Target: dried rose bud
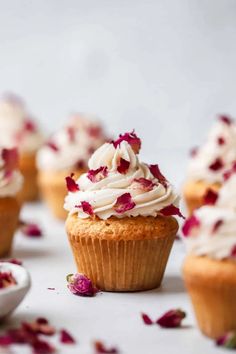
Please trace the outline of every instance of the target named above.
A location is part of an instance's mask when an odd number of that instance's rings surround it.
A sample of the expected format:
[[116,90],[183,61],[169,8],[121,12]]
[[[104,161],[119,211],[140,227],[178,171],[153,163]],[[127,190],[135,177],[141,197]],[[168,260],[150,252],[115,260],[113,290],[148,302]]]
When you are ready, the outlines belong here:
[[171,310],[166,313],[160,318],[157,321],[157,325],[158,323],[161,327],[168,328],[176,328],[181,326],[181,324],[182,320],[186,317],[186,313],[184,312],[180,309],[174,309],[176,310]]
[[99,182],[100,181],[106,177],[107,177],[108,173],[107,167],[105,166],[101,166],[101,167],[95,170],[89,170],[87,174],[87,178],[93,183]]
[[129,193],[124,193],[124,194],[117,198],[116,202],[114,206],[114,210],[118,213],[121,214],[125,212],[134,208],[136,204],[132,201],[131,194]]
[[73,172],[70,176],[66,177],[65,181],[66,179],[67,190],[70,192],[74,193],[80,190],[79,187],[79,186],[73,178],[74,176]]
[[200,222],[195,215],[192,215],[186,220],[182,228],[183,235],[186,237],[190,236],[195,228],[197,229],[200,225]]
[[120,159],[120,163],[118,167],[117,166],[117,170],[120,174],[124,174],[128,171],[130,164],[130,162],[122,158]]
[[100,341],[96,341],[94,344],[95,350],[97,354],[117,354],[119,353],[118,349],[114,347],[109,349],[105,347],[105,345]]
[[123,134],[123,135],[120,134],[118,139],[117,140],[112,142],[115,148],[116,148],[120,145],[122,141],[125,141],[129,143],[135,153],[138,154],[141,147],[141,141],[135,133],[133,130],[132,132]]
[[82,274],[78,273],[74,274],[69,274],[67,277],[68,286],[67,284],[68,289],[69,289],[73,294],[81,296],[89,296],[91,297],[95,295],[98,291],[98,289],[97,288],[93,286],[92,281],[86,276]]
[[175,215],[180,217],[184,219],[185,219],[185,218],[178,207],[177,207],[172,204],[164,208],[159,211],[162,215],[167,216],[175,216]]
[[236,349],[236,332],[234,331],[230,331],[232,332],[229,332],[224,335],[216,340],[216,345],[219,346],[224,347],[230,349]]

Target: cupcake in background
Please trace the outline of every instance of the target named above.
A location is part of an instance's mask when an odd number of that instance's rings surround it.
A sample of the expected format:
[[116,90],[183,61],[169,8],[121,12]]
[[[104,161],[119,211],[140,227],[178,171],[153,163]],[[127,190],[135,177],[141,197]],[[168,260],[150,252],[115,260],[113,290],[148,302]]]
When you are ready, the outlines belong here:
[[208,204],[194,211],[193,215],[186,221],[183,227],[183,233],[185,237],[188,255],[184,263],[183,274],[186,286],[192,301],[198,323],[201,330],[204,334],[212,338],[218,338],[227,332],[232,330],[236,330],[236,229],[236,164],[225,174],[225,181],[219,192],[209,191],[206,200]]
[[191,215],[193,211],[203,205],[206,193],[209,188],[212,190],[217,192],[222,185],[224,173],[229,169],[231,165],[236,159],[236,124],[232,119],[226,116],[220,116],[217,122],[210,132],[207,140],[202,147],[193,150],[187,173],[187,180],[184,186],[183,192],[185,201],[189,214]]
[[17,147],[19,151],[19,168],[24,177],[24,182],[23,187],[19,195],[19,199],[21,202],[26,201],[32,201],[38,198],[37,176],[36,159],[36,153],[38,149],[42,144],[43,140],[42,136],[38,129],[36,124],[29,113],[27,108],[23,101],[18,97],[12,94],[5,94],[0,100],[0,145],[9,148]]
[[23,183],[23,178],[21,174],[18,169],[18,153],[16,148],[10,149],[0,148],[0,257],[8,255],[10,252],[12,244],[14,234],[17,229],[20,209],[20,204],[18,200],[17,195],[20,191],[22,187]]
[[37,157],[37,165],[39,169],[39,176],[38,180],[41,193],[43,198],[48,205],[54,215],[58,218],[65,219],[67,215],[66,211],[63,209],[64,201],[67,192],[65,182],[65,178],[73,172],[77,178],[86,171],[88,160],[96,148],[103,144],[106,139],[101,124],[93,120],[89,117],[81,114],[77,114],[70,117],[67,124],[53,135],[50,139],[39,151]]
[[169,256],[178,228],[178,223],[172,215],[180,214],[178,207],[179,199],[172,186],[160,172],[158,165],[148,165],[139,161],[138,155],[141,145],[141,140],[133,132],[122,135],[115,141],[103,145],[94,152],[89,161],[89,171],[76,180],[68,175],[67,182],[69,192],[65,200],[65,209],[70,212],[66,222],[66,228],[78,271],[91,279],[98,288],[108,291],[135,291],[152,289],[160,286]]

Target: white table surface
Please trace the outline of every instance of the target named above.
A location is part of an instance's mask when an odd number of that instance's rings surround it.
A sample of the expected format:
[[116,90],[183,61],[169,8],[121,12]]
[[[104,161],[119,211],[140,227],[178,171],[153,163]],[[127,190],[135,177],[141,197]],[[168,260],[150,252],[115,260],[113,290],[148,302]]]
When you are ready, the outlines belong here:
[[[170,354],[174,353],[189,354],[207,354],[225,352],[225,350],[217,348],[213,342],[203,337],[197,329],[190,302],[183,285],[180,271],[185,251],[182,241],[175,241],[166,272],[162,287],[152,291],[133,293],[100,293],[94,298],[84,298],[71,294],[67,288],[65,279],[67,274],[75,272],[75,266],[64,229],[64,224],[54,219],[44,205],[36,204],[25,205],[23,212],[23,219],[29,221],[35,221],[41,225],[44,231],[44,237],[39,239],[27,238],[19,233],[15,236],[15,242],[12,256],[23,260],[24,266],[30,271],[32,278],[32,287],[30,292],[23,302],[6,323],[0,327],[3,331],[7,326],[14,326],[23,320],[30,321],[40,316],[46,317],[59,329],[64,328],[71,332],[78,342],[76,346],[63,345],[56,341],[60,353],[94,354],[94,350],[92,344],[94,340],[102,340],[109,346],[117,346],[122,354]],[[166,311],[173,308],[181,308],[187,312],[187,317],[184,321],[184,327],[180,329],[162,329],[157,326],[145,326],[140,316],[142,311],[148,314],[155,320]],[[10,353],[22,354],[31,352],[29,348],[21,346],[11,347]],[[47,287],[55,287],[55,291],[48,290]],[[0,349],[0,353],[7,352]]]

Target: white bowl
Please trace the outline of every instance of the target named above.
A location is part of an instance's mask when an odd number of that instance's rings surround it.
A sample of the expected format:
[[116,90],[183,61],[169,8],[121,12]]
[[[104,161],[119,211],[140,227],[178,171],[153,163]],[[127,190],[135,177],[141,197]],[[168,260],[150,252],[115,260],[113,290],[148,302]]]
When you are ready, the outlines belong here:
[[16,280],[17,284],[0,290],[0,320],[2,320],[6,317],[11,314],[24,298],[30,288],[31,283],[30,276],[28,272],[24,267],[14,264],[6,262],[0,262],[0,272],[4,271],[10,271]]

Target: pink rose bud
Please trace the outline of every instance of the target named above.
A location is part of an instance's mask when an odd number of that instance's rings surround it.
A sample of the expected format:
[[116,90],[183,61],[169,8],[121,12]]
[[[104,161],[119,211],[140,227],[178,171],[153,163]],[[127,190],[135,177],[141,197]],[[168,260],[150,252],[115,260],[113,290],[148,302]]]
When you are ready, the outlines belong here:
[[92,282],[89,278],[82,274],[78,273],[76,274],[71,274],[67,276],[68,286],[68,288],[73,294],[81,296],[94,296],[98,291],[98,289],[97,288],[93,286]]
[[168,328],[176,328],[181,326],[181,324],[182,320],[186,317],[186,313],[179,309],[174,309],[176,310],[171,310],[166,313],[161,317],[157,320],[157,325],[158,323],[161,327]]

